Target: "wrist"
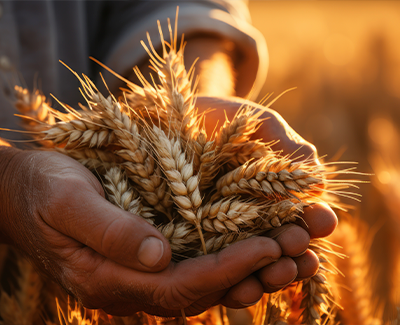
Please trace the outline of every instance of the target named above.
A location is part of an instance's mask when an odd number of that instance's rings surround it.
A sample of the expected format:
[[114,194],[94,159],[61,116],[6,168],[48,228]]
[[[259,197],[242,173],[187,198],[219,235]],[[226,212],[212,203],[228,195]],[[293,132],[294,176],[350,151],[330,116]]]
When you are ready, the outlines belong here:
[[11,244],[12,242],[9,232],[9,221],[11,217],[10,214],[11,214],[10,207],[12,204],[10,200],[10,187],[13,181],[11,175],[10,171],[15,161],[15,157],[21,152],[21,150],[11,147],[0,145],[0,244]]
[[196,73],[199,77],[198,89],[199,95],[212,96],[234,96],[236,93],[236,73],[234,68],[236,57],[236,51],[233,42],[210,35],[201,35],[197,36],[193,36],[187,40],[187,44],[185,48],[185,63],[187,71],[198,57],[198,59],[195,67]]

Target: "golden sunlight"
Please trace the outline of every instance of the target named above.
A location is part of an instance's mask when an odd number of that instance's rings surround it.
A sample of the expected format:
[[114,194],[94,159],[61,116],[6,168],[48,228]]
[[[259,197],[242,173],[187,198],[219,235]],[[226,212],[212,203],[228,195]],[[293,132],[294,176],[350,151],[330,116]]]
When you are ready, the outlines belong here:
[[82,307],[79,306],[76,301],[73,309],[70,304],[70,303],[70,299],[68,296],[68,303],[67,318],[65,315],[59,303],[57,297],[56,300],[57,308],[60,325],[97,325],[99,318],[99,310],[91,311],[90,312],[91,315],[89,320],[89,318],[87,309],[84,309],[82,316]]

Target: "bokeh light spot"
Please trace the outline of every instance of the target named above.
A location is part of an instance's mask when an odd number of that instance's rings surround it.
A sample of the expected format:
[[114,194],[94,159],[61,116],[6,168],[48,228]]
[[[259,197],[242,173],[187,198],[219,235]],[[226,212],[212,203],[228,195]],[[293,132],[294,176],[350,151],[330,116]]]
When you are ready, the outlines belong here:
[[378,175],[377,175],[380,182],[380,183],[385,184],[389,184],[391,179],[391,175],[390,174],[387,170],[383,170],[379,172]]
[[395,131],[393,125],[391,121],[385,118],[374,118],[370,123],[368,127],[368,132],[370,137],[372,141],[380,145],[384,145],[393,140],[395,133]]

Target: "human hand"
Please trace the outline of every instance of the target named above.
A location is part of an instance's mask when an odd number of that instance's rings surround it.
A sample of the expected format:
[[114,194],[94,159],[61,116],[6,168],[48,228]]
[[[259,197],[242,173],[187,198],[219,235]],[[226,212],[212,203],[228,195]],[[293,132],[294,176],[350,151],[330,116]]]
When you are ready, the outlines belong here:
[[[282,248],[282,257],[272,266],[257,272],[258,279],[266,292],[272,292],[278,290],[295,281],[310,277],[317,272],[319,265],[318,259],[314,253],[307,249],[310,238],[326,237],[333,232],[337,225],[337,217],[327,204],[316,204],[305,209],[302,217],[304,221],[300,221],[296,224],[288,224],[270,232],[269,236],[275,238]],[[225,114],[230,121],[238,109],[244,104],[249,104],[254,107],[258,107],[265,112],[260,118],[266,118],[262,125],[253,136],[254,139],[261,139],[265,142],[280,140],[273,149],[282,151],[283,155],[297,153],[293,158],[301,157],[297,160],[310,160],[319,165],[316,148],[297,134],[277,112],[259,105],[240,98],[232,97],[221,98],[201,96],[196,101],[200,113],[210,108],[214,109],[205,115],[206,128],[209,134],[213,132],[217,119],[222,123],[225,119]],[[268,284],[271,279],[283,285],[274,288]],[[271,270],[277,273],[273,275]],[[275,276],[279,275],[279,280]]]
[[[171,253],[168,242],[157,230],[142,219],[118,208],[104,199],[103,189],[93,174],[74,160],[55,152],[21,151],[11,148],[1,148],[0,159],[0,241],[11,243],[24,252],[38,268],[60,284],[65,290],[82,302],[85,307],[95,309],[101,308],[107,313],[117,315],[128,315],[140,311],[163,316],[180,316],[180,309],[185,308],[187,315],[197,314],[218,303],[233,307],[242,307],[256,302],[265,291],[263,285],[275,291],[281,284],[279,261],[272,265],[291,244],[291,237],[280,235],[275,240],[263,237],[251,239],[237,243],[219,253],[186,260],[177,264],[170,261]],[[260,269],[259,278],[266,279],[259,281],[254,273]],[[291,255],[299,253],[294,251],[285,253]],[[149,244],[143,248],[143,243]]]

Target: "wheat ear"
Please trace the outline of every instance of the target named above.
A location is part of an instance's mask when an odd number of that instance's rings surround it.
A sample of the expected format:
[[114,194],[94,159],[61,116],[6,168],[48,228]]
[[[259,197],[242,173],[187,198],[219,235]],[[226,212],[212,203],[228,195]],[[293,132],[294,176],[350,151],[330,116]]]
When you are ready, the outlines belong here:
[[121,148],[113,152],[124,159],[123,167],[129,172],[128,177],[142,188],[141,193],[144,199],[157,210],[162,212],[168,215],[168,208],[170,207],[169,196],[166,190],[166,184],[162,180],[159,170],[154,166],[154,162],[152,157],[148,155],[146,142],[141,135],[138,123],[132,118],[138,118],[132,111],[125,109],[114,97],[110,96],[106,98],[100,93],[87,76],[83,75],[83,79],[73,72],[77,77],[81,83],[83,90],[82,92],[89,106],[95,113],[96,119],[93,121],[97,124],[105,125],[112,130],[115,141]]
[[194,165],[196,170],[198,170],[201,175],[199,186],[201,191],[203,191],[210,187],[214,184],[214,180],[217,175],[221,165],[217,164],[217,160],[216,145],[215,140],[207,141],[207,135],[204,127],[199,130],[195,140],[191,142],[195,152],[194,159]]
[[213,203],[208,203],[203,210],[202,222],[202,226],[205,231],[222,233],[233,232],[239,232],[241,226],[251,228],[255,226],[254,221],[259,218],[265,208],[265,203],[257,203],[253,201],[247,201],[240,200],[236,197],[232,197],[230,198],[225,198]]
[[374,315],[378,308],[374,303],[371,285],[372,283],[369,257],[368,253],[370,249],[372,235],[368,233],[368,227],[360,220],[351,220],[342,219],[337,230],[328,239],[342,247],[341,251],[347,258],[340,258],[336,257],[334,260],[337,267],[344,275],[335,277],[336,284],[335,288],[339,297],[341,297],[340,303],[343,307],[343,310],[338,311],[338,319],[344,324],[379,324],[378,318],[382,318],[382,315]]
[[14,105],[19,112],[30,118],[31,119],[23,119],[24,127],[31,130],[36,131],[36,127],[42,122],[49,125],[55,124],[55,119],[51,112],[49,104],[44,95],[39,92],[39,90],[32,92],[25,88],[18,86],[14,86],[14,94],[15,98]]
[[236,156],[237,152],[242,148],[243,144],[249,141],[251,136],[259,129],[264,119],[260,119],[260,117],[264,112],[248,105],[243,105],[237,112],[232,121],[226,120],[216,136],[217,150],[219,154],[219,160],[223,163],[229,161],[232,157]]
[[[309,248],[315,252],[319,259],[320,265],[317,274],[308,279],[302,281],[302,288],[303,298],[299,307],[304,309],[301,315],[301,323],[306,325],[311,324],[324,324],[330,321],[335,321],[336,307],[340,307],[336,301],[333,292],[325,274],[336,274],[339,272],[336,266],[331,262],[332,256],[337,256],[343,258],[342,254],[333,251],[331,243],[323,239],[311,239]],[[322,317],[324,314],[327,319],[323,321]]]
[[154,226],[154,216],[151,211],[154,210],[150,207],[144,207],[141,202],[141,198],[137,192],[129,186],[126,174],[118,167],[113,167],[105,173],[104,178],[105,178],[104,185],[103,185],[108,195],[108,198],[110,202],[124,210],[136,215],[140,216],[148,222]]
[[249,162],[222,176],[217,182],[216,186],[217,192],[213,195],[213,199],[223,196],[229,196],[241,194],[249,194],[264,197],[271,199],[281,199],[295,197],[301,198],[316,186],[323,183],[321,166],[308,166],[301,163],[295,163],[284,157],[276,157],[272,160],[271,157],[266,157],[253,162]]
[[203,252],[206,253],[204,240],[201,228],[202,209],[199,209],[202,203],[202,200],[198,184],[199,184],[200,174],[194,175],[193,165],[193,161],[188,161],[186,153],[182,151],[181,143],[179,138],[176,139],[167,137],[163,131],[154,125],[151,135],[154,140],[153,144],[158,161],[166,176],[173,194],[172,198],[177,206],[179,214],[187,221],[195,225],[198,230],[202,244]]
[[187,222],[180,222],[175,224],[172,222],[167,223],[169,224],[163,225],[158,227],[158,230],[163,234],[165,238],[167,238],[171,246],[171,249],[173,253],[181,254],[186,251],[191,250],[190,245],[195,242],[199,241],[199,236],[196,228],[194,228],[192,224]]
[[[219,234],[221,233],[213,233],[205,232],[205,244],[207,253],[211,253],[219,251],[223,249],[236,242],[249,238],[253,237],[258,235],[260,233],[254,232],[255,233],[249,232],[242,232],[238,233],[234,232]],[[205,253],[200,251],[199,250],[198,255],[202,255]]]
[[141,42],[150,57],[150,63],[159,78],[160,85],[156,87],[157,91],[163,99],[169,122],[171,127],[181,131],[180,137],[186,141],[190,140],[192,134],[197,128],[197,121],[195,107],[195,88],[193,84],[194,69],[190,69],[187,73],[184,63],[183,56],[185,45],[183,38],[179,48],[178,46],[177,23],[173,32],[169,23],[170,33],[170,44],[164,42],[163,34],[159,22],[158,23],[163,50],[162,57],[158,55],[153,46],[148,33],[148,40],[151,50],[146,46],[144,42]]
[[309,204],[302,202],[297,202],[287,199],[276,203],[272,201],[263,202],[252,200],[241,200],[236,197],[228,197],[212,203],[208,203],[203,207],[202,214],[202,226],[205,231],[222,233],[248,231],[254,231],[254,229],[265,231],[282,226],[282,225],[290,222],[294,222],[301,217],[303,210]]
[[264,325],[288,325],[287,319],[288,315],[288,306],[281,300],[282,292],[277,293],[268,295],[267,307],[265,316]]

